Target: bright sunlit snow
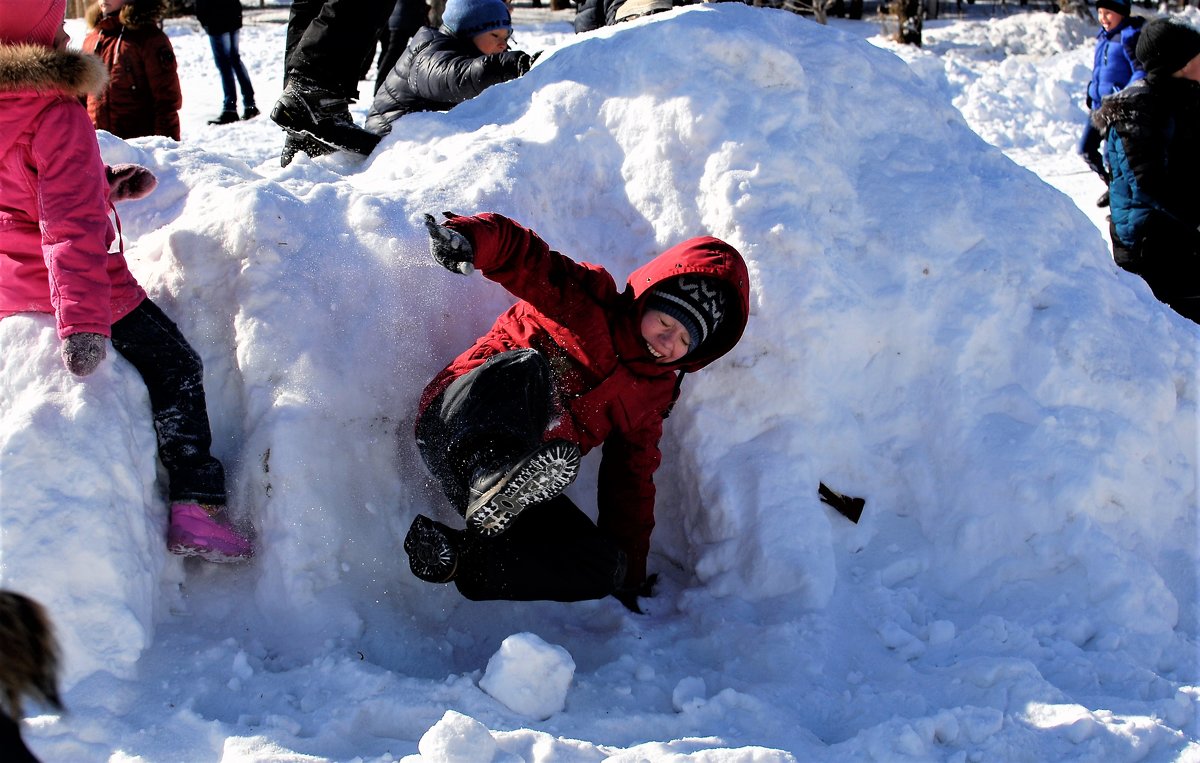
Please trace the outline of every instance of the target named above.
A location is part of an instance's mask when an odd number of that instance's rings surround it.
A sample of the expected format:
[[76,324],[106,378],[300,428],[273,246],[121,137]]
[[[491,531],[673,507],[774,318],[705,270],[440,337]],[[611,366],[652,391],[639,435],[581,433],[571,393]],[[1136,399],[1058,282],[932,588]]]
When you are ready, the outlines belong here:
[[[405,116],[368,160],[339,155],[278,166],[282,135],[266,116],[280,89],[285,13],[250,20],[240,40],[265,116],[241,125],[206,126],[222,104],[207,39],[192,19],[168,21],[185,91],[182,140],[99,138],[106,161],[146,164],[161,181],[152,197],[119,206],[132,270],[202,355],[217,456],[228,466],[233,513],[254,527],[258,557],[240,568],[180,560],[165,551],[166,508],[144,385],[117,353],[82,381],[63,369],[50,316],[13,317],[0,322],[0,583],[46,603],[65,647],[65,716],[33,708],[25,737],[45,761],[443,761],[453,763],[882,761],[1200,761],[1197,484],[1200,329],[1156,301],[1144,283],[1113,265],[1095,199],[1104,188],[1074,153],[1096,23],[1038,11],[928,22],[922,50],[888,43],[878,21],[818,23],[786,12],[723,4],[692,7],[576,37],[567,12],[518,17],[517,48],[546,51],[532,71],[448,112]],[[494,283],[449,274],[430,260],[422,213],[498,211],[530,226],[562,253],[606,266],[618,279],[671,244],[698,234],[724,238],[745,254],[752,275],[752,319],[738,348],[687,381],[667,428],[650,567],[661,583],[640,617],[611,599],[581,604],[474,602],[411,577],[400,543],[417,512],[458,523],[422,467],[410,432],[420,389],[512,300]],[[819,481],[868,501],[857,527],[818,501]],[[569,492],[585,507],[594,506],[595,459]]]

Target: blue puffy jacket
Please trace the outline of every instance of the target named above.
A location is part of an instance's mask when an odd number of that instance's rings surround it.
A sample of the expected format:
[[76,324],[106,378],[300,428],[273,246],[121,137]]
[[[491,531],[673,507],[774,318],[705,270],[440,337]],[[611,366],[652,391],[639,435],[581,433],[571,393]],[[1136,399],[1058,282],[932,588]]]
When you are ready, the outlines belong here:
[[1139,34],[1145,20],[1140,17],[1127,17],[1112,32],[1102,29],[1098,32],[1092,74],[1087,93],[1087,105],[1089,109],[1098,108],[1103,98],[1119,91],[1131,83],[1144,78],[1144,72],[1136,57],[1136,47]]

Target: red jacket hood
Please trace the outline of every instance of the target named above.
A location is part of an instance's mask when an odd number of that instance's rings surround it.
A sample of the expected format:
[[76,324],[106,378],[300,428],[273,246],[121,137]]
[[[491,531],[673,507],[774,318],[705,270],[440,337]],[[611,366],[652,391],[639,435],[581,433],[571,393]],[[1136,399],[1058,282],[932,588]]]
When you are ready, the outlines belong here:
[[671,366],[687,372],[694,372],[717,360],[735,346],[743,334],[749,316],[749,283],[747,266],[739,252],[731,245],[717,238],[706,236],[689,239],[674,246],[630,274],[625,292],[631,296],[635,306],[635,320],[640,321],[644,308],[646,294],[663,281],[682,275],[695,274],[717,279],[727,285],[727,294],[731,306],[727,315],[720,323],[714,335],[692,354]]

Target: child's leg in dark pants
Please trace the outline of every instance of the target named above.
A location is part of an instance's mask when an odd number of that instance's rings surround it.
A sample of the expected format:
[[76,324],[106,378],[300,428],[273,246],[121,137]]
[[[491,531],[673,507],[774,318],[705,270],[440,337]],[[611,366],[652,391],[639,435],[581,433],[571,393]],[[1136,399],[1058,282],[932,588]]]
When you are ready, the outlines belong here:
[[567,497],[561,495],[549,501],[526,510],[503,536],[493,539],[463,535],[454,582],[462,595],[471,600],[536,600],[573,601],[603,598],[614,593],[625,578],[626,555]]
[[112,325],[112,346],[138,370],[148,389],[158,443],[159,456],[169,476],[169,497],[171,501],[193,501],[205,504],[224,504],[226,500],[224,471],[221,463],[210,455],[211,435],[202,380],[201,360],[175,325],[148,297],[134,311]]
[[1089,167],[1107,183],[1110,179],[1108,170],[1105,166],[1101,152],[1101,146],[1104,136],[1091,122],[1089,118],[1086,122],[1078,144],[1078,153],[1082,156]]
[[454,381],[423,413],[417,425],[418,446],[426,463],[458,512],[465,512],[468,500],[469,482],[474,469],[491,461],[499,462],[515,458],[539,442],[551,416],[551,381],[548,363],[540,353],[530,348],[500,353]]

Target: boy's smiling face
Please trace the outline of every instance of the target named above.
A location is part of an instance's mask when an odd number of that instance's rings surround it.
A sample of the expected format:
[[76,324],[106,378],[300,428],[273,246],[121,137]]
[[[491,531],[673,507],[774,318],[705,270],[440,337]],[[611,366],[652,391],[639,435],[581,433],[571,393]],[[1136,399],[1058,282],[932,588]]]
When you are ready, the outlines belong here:
[[1124,16],[1108,8],[1100,8],[1097,12],[1099,23],[1105,31],[1111,31],[1119,25],[1124,20]]
[[690,350],[692,339],[687,331],[678,320],[664,312],[651,308],[644,311],[641,321],[640,329],[643,340],[658,364],[666,364],[678,361]]

